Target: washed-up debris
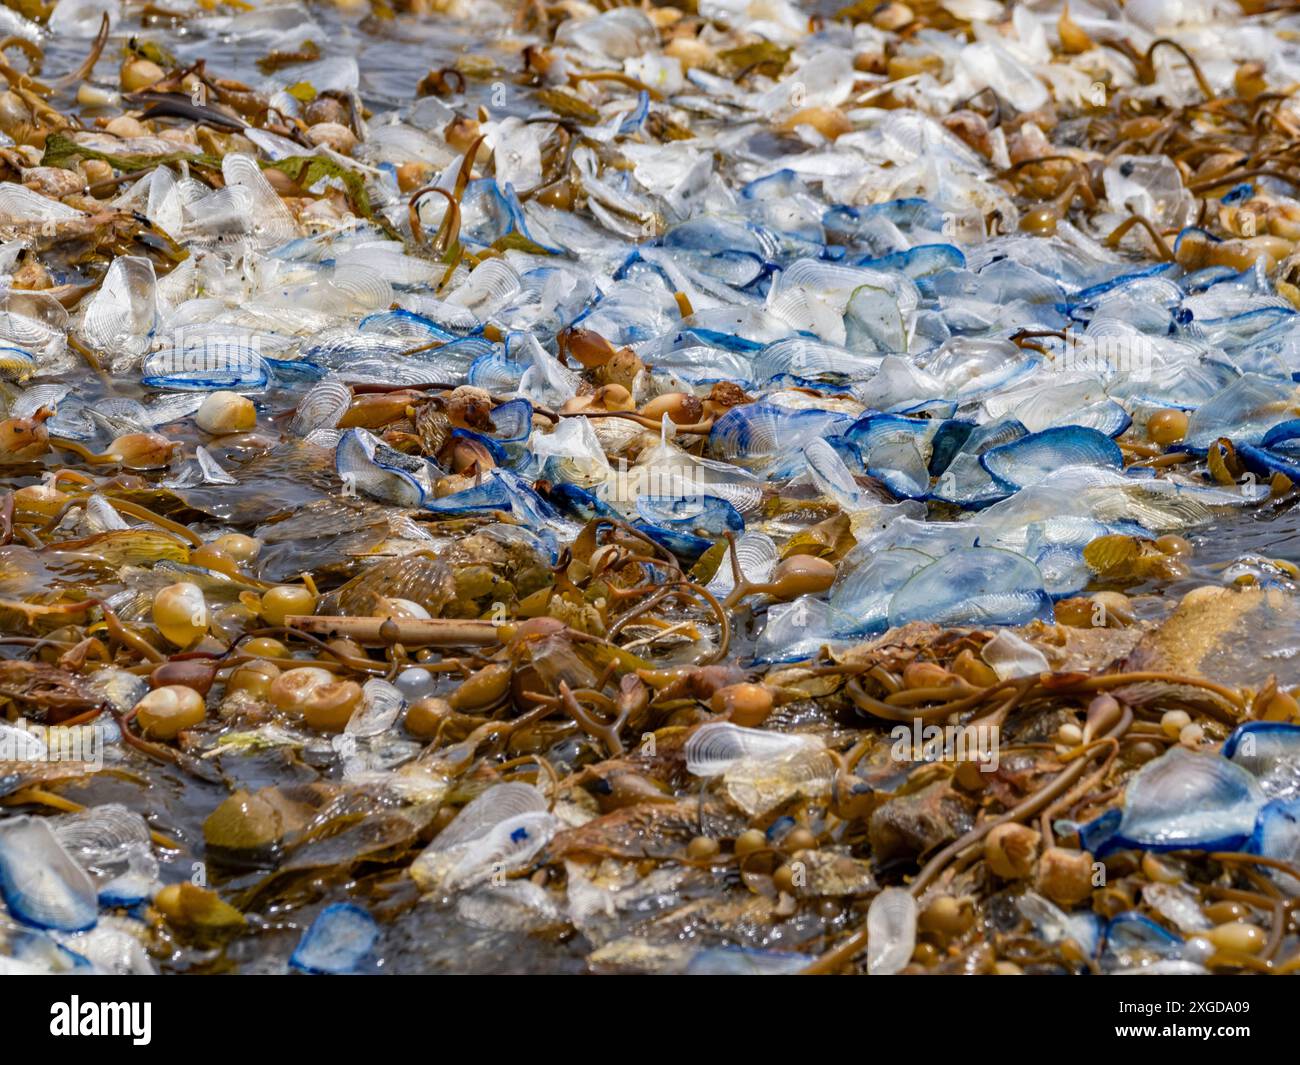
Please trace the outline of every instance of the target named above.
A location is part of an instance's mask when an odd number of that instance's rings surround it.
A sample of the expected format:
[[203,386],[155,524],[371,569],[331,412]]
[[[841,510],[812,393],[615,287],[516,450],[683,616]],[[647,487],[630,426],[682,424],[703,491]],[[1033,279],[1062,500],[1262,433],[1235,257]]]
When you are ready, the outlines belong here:
[[162,9],[60,2],[8,5],[0,72],[0,971],[894,973],[1291,972],[1300,967],[1300,711],[1293,503],[1300,474],[1300,221],[1297,14],[1244,3],[973,3],[588,5],[201,4]]

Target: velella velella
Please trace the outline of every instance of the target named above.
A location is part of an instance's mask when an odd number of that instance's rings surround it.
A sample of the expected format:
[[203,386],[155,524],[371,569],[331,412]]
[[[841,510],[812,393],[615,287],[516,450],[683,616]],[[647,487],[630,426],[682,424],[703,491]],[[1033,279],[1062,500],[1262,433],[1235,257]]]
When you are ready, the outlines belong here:
[[371,915],[360,907],[345,903],[329,905],[321,911],[304,934],[291,958],[291,966],[305,973],[338,975],[352,971],[362,962],[378,938],[379,930]]
[[0,891],[9,913],[14,919],[37,928],[74,932],[93,928],[98,916],[95,890],[86,872],[70,855],[43,820],[19,817],[0,822]]
[[868,915],[869,937],[868,972],[874,975],[892,975],[898,972],[910,958],[915,948],[917,912],[917,903],[910,892],[899,888],[890,888],[883,891],[873,899]]
[[1064,467],[1079,465],[1093,465],[1114,468],[1122,466],[1122,453],[1106,434],[1081,426],[1045,430],[991,449],[981,456],[981,465],[1002,485],[1013,490],[1039,483]]
[[[1249,772],[1218,756],[1192,754],[1180,746],[1146,766],[1128,787],[1123,815],[1116,828],[1116,838],[1128,844],[1154,849],[1200,848],[1210,850],[1233,849],[1249,836],[1265,800],[1261,786]],[[1113,839],[1103,841],[1103,846],[1113,845]]]
[[1015,625],[1049,617],[1050,603],[1037,567],[1022,556],[1001,549],[972,547],[956,550],[918,570],[893,594],[887,616],[892,627],[920,620],[946,625]]

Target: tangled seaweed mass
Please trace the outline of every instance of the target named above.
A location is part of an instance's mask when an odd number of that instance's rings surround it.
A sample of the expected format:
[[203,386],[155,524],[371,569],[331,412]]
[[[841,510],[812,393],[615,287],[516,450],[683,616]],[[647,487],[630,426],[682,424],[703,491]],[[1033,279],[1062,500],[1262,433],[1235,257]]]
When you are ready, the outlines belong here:
[[0,15],[0,646],[0,972],[1288,973],[1300,969],[1300,579],[1294,506],[1300,466],[1300,13],[1267,0],[866,0],[843,7],[764,0],[290,3],[204,0],[8,0]]

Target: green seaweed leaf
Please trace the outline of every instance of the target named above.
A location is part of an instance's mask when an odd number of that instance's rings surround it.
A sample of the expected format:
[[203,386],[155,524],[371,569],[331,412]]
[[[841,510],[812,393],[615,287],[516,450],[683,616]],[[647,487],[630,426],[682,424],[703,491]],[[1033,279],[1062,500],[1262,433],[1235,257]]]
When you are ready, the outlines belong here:
[[[374,211],[360,174],[326,157],[312,156],[291,156],[280,160],[259,162],[263,169],[278,168],[303,188],[309,188],[322,178],[335,178],[344,184],[350,208],[357,214],[376,224],[392,239],[402,239],[388,222]],[[108,153],[82,146],[62,134],[53,133],[47,139],[41,165],[71,168],[75,159],[95,159],[104,161],[119,170],[131,172],[161,165],[171,165],[184,161],[191,165],[221,170],[221,160],[215,156],[181,151],[154,155],[132,155]]]
[[47,139],[44,154],[41,161],[41,166],[55,166],[71,169],[76,159],[93,159],[105,162],[119,170],[131,172],[161,165],[172,165],[184,161],[190,164],[219,170],[222,162],[217,157],[201,153],[182,151],[159,154],[119,154],[103,152],[78,144],[61,133],[51,133]]
[[327,157],[317,156],[292,156],[282,159],[260,163],[264,169],[273,168],[280,170],[302,188],[307,189],[323,178],[335,178],[344,184],[350,208],[357,214],[378,225],[392,239],[402,239],[389,223],[375,212],[365,189],[364,180],[360,174]]
[[534,241],[516,231],[512,231],[492,242],[491,248],[499,252],[514,250],[536,255],[549,255],[553,254],[550,250],[538,244]]

